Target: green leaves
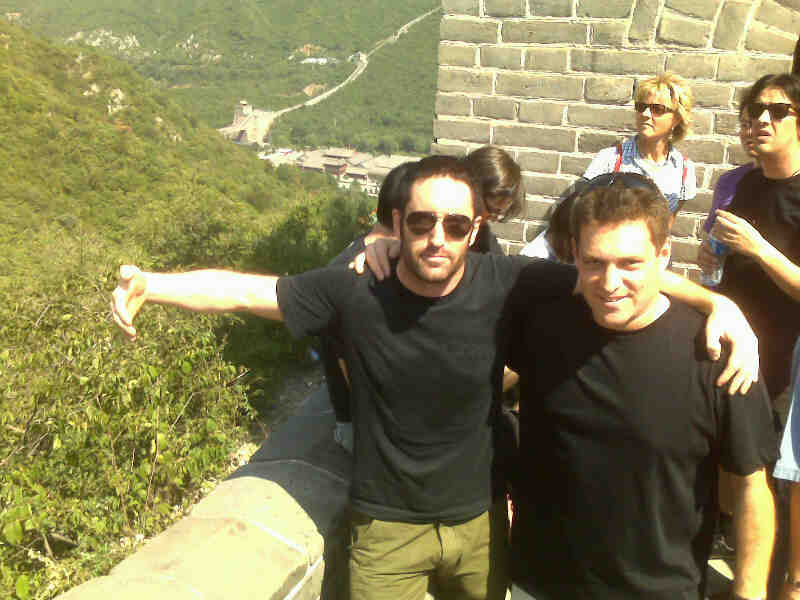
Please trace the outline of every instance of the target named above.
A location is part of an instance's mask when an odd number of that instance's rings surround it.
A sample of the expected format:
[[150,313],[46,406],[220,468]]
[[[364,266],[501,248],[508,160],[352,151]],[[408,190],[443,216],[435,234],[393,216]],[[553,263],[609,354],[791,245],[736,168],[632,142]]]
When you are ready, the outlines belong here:
[[26,575],[21,575],[16,579],[15,589],[17,597],[21,600],[28,600],[30,597],[30,578]]
[[17,545],[21,544],[23,540],[23,529],[21,521],[14,520],[6,524],[3,528],[3,536],[10,544]]
[[[253,154],[220,139],[217,133],[194,124],[170,101],[152,99],[153,87],[120,65],[87,49],[78,63],[77,52],[48,46],[21,30],[0,22],[0,30],[15,50],[8,102],[0,105],[0,127],[15,131],[15,143],[0,152],[0,339],[0,596],[51,597],[105,570],[125,552],[118,540],[158,533],[195,497],[203,482],[225,475],[230,451],[248,437],[248,424],[257,416],[253,403],[268,409],[274,401],[271,389],[287,364],[302,360],[304,345],[293,342],[282,326],[251,318],[202,316],[159,306],[147,306],[137,320],[140,341],[130,345],[116,332],[108,313],[109,296],[116,283],[119,263],[135,262],[146,268],[178,269],[189,266],[214,266],[265,271],[267,257],[275,273],[321,266],[355,237],[374,202],[362,195],[341,193],[329,180],[290,169],[266,171]],[[123,89],[132,106],[109,119],[105,98],[82,95],[91,82]],[[308,252],[281,255],[277,248],[304,247]],[[275,201],[260,203],[258,198],[268,190]],[[70,68],[51,69],[53,60]],[[164,122],[154,129],[156,115]]]

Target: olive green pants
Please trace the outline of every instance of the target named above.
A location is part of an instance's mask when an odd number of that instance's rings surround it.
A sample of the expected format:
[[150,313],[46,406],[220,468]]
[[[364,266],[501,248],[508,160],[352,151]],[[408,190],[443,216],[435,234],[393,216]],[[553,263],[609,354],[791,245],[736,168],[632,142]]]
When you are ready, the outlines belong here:
[[437,600],[501,600],[505,598],[507,584],[507,523],[505,501],[491,510],[463,523],[449,525],[438,523],[421,524],[383,521],[375,519],[354,511],[351,520],[350,534],[351,548],[349,568],[351,600],[422,600],[429,587]]

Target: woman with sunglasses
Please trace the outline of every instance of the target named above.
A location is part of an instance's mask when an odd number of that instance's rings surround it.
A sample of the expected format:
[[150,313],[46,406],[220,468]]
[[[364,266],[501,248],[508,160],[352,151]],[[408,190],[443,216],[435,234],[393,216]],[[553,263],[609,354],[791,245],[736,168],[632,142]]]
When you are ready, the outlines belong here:
[[673,221],[675,215],[687,200],[694,198],[696,194],[696,178],[694,164],[673,145],[687,136],[691,129],[692,92],[687,82],[679,76],[669,71],[639,83],[634,95],[634,104],[637,134],[617,145],[599,151],[584,174],[584,178],[591,179],[601,174],[611,172],[634,172],[647,176],[655,182],[668,202]]

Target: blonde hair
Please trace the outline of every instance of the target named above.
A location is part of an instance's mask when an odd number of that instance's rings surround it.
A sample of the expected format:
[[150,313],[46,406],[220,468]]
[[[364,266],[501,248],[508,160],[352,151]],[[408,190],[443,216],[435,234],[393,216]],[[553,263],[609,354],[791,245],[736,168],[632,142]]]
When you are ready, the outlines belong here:
[[691,112],[693,105],[693,97],[691,89],[687,81],[678,75],[667,71],[655,77],[645,80],[638,84],[634,96],[634,102],[644,102],[650,95],[667,94],[672,102],[670,107],[678,115],[679,121],[673,130],[670,141],[678,142],[685,138],[691,131]]

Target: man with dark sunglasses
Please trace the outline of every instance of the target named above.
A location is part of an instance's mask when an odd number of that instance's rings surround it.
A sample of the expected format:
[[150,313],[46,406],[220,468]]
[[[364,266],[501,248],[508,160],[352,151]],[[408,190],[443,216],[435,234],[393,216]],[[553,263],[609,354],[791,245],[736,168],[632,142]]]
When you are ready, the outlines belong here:
[[[717,210],[711,234],[730,248],[718,291],[734,300],[748,317],[760,341],[761,363],[764,379],[776,412],[776,427],[780,428],[786,416],[793,347],[800,333],[800,169],[800,121],[797,114],[800,103],[800,78],[789,73],[761,77],[741,100],[750,123],[752,146],[761,167],[746,174],[739,183],[734,198],[726,210]],[[781,516],[771,583],[771,596],[775,597],[783,581],[785,571],[788,518]],[[800,566],[790,574],[792,581],[800,582]],[[785,502],[779,502],[779,510],[785,513]],[[785,496],[779,485],[779,499]]]
[[716,515],[716,483],[719,465],[731,473],[736,484],[739,551],[732,598],[764,598],[774,527],[774,507],[764,467],[776,458],[776,439],[766,391],[758,384],[743,396],[733,396],[713,383],[719,368],[704,354],[703,317],[685,304],[660,292],[670,256],[669,213],[664,198],[652,182],[633,174],[607,174],[591,180],[575,199],[570,215],[573,250],[581,295],[549,300],[533,293],[537,282],[522,277],[509,298],[502,330],[508,334],[508,365],[520,374],[520,467],[527,475],[515,491],[516,512],[512,538],[512,600],[697,600],[704,597],[704,580]]
[[[345,268],[329,268],[281,278],[209,270],[175,274],[144,273],[131,266],[123,267],[112,305],[115,321],[132,340],[137,335],[132,320],[145,301],[169,304],[197,311],[246,311],[284,322],[296,336],[332,331],[341,339],[351,387],[351,406],[354,428],[350,577],[351,596],[355,599],[423,598],[430,583],[440,599],[501,600],[508,584],[505,566],[506,531],[491,524],[489,512],[494,392],[503,376],[495,334],[503,301],[524,262],[468,252],[486,208],[465,161],[448,157],[427,157],[409,168],[393,218],[395,234],[404,241],[395,277],[379,282],[373,277],[361,277]],[[544,274],[541,294],[569,294],[575,283],[573,274]]]

